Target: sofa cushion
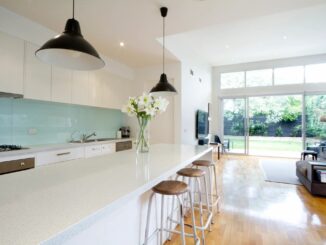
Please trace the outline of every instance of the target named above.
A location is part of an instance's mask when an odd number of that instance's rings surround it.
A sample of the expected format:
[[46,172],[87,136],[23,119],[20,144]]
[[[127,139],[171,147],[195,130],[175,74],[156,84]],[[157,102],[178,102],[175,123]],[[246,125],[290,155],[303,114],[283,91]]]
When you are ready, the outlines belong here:
[[297,161],[296,164],[296,166],[299,171],[303,176],[307,177],[307,167],[308,161],[304,161],[300,160],[302,161]]

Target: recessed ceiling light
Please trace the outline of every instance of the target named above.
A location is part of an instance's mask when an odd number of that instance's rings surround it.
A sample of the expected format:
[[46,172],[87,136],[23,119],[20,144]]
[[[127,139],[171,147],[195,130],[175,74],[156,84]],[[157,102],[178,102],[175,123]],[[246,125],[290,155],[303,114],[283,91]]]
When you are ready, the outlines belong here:
[[288,38],[285,34],[283,37],[284,40],[287,40]]
[[121,42],[119,43],[120,47],[124,47],[125,46],[124,42]]
[[227,43],[225,46],[226,49],[229,49],[230,47]]

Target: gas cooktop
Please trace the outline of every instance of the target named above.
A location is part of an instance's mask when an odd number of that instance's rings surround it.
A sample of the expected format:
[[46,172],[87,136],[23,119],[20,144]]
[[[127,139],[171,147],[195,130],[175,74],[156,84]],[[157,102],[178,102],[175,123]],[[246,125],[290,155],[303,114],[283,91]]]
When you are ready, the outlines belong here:
[[21,147],[23,146],[16,145],[0,145],[0,152],[12,151],[17,150],[28,149],[26,148]]

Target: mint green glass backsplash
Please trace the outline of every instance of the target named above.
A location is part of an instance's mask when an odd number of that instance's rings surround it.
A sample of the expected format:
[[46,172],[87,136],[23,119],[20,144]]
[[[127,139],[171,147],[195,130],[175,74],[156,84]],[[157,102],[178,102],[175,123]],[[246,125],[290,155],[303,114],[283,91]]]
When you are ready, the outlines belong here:
[[68,104],[21,99],[0,98],[0,144],[16,144],[26,146],[48,144],[64,143],[70,141],[72,133],[74,133],[74,138],[79,138],[80,133],[88,133],[96,132],[98,138],[103,137],[116,137],[116,132],[122,125],[123,119],[123,115],[120,110],[100,108]]

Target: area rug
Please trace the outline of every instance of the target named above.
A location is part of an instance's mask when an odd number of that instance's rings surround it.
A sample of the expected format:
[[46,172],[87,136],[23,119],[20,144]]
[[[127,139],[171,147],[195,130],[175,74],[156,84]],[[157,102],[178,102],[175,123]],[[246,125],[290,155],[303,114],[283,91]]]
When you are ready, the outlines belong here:
[[296,175],[296,161],[287,159],[288,160],[284,160],[274,159],[276,160],[270,159],[272,160],[260,160],[260,164],[262,169],[264,173],[265,181],[281,183],[298,185],[302,185]]

